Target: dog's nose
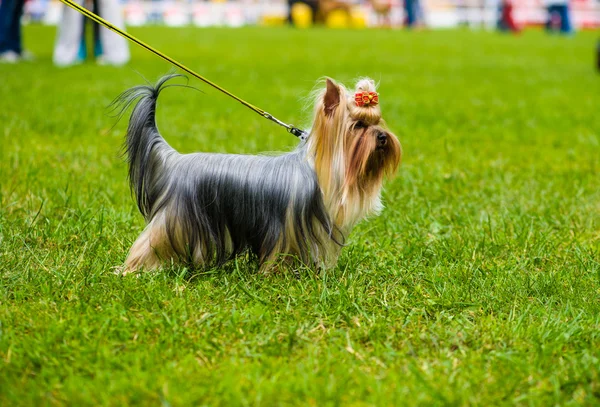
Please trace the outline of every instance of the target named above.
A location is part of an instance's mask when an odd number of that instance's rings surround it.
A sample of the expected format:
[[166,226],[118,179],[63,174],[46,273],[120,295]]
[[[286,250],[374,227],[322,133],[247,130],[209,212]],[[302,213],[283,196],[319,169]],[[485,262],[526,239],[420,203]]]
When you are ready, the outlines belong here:
[[380,132],[377,136],[377,145],[378,147],[382,147],[386,145],[387,141],[387,134]]

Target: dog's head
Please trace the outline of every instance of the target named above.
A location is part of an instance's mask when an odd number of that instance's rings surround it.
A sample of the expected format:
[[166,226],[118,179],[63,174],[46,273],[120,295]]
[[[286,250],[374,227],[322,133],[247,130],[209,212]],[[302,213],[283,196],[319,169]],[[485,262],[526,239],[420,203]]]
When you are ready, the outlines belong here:
[[378,95],[374,81],[370,79],[360,79],[356,85],[354,92],[350,92],[342,85],[327,78],[325,88],[316,97],[314,122],[308,141],[308,148],[315,161],[315,168],[326,203],[333,212],[338,223],[351,225],[361,218],[380,209],[379,196],[383,178],[395,174],[400,162],[402,151],[398,139],[386,126],[382,118]]

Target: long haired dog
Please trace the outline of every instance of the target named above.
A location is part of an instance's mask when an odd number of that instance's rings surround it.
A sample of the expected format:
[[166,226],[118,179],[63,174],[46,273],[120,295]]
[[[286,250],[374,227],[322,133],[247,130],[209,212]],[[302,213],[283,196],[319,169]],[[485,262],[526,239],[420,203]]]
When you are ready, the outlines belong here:
[[277,156],[262,156],[204,153],[179,154],[163,139],[156,126],[155,113],[158,96],[168,80],[177,75],[162,77],[155,87],[139,86],[124,92],[117,100],[126,108],[139,99],[131,115],[125,144],[129,167],[129,181],[147,225],[132,247],[126,260],[124,272],[155,269],[168,262],[197,266],[220,264],[249,249],[258,257],[261,271],[268,272],[281,260],[285,262],[294,259],[308,266],[327,267],[334,266],[345,237],[359,220],[381,210],[380,194],[383,178],[394,174],[400,162],[401,148],[399,141],[384,125],[374,82],[364,78],[357,83],[355,92],[351,93],[343,86],[327,78],[326,88],[317,93],[314,110],[314,120],[308,138],[292,152]]

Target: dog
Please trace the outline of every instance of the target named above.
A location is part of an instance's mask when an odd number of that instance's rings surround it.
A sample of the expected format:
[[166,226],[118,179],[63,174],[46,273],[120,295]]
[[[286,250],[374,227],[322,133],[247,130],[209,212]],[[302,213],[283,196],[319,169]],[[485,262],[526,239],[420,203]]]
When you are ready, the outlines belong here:
[[131,105],[135,104],[129,121],[124,148],[128,163],[129,183],[147,226],[131,247],[122,274],[160,268],[164,264],[178,264],[197,268],[221,264],[249,250],[257,257],[261,273],[269,273],[298,263],[316,268],[334,268],[346,237],[360,220],[382,210],[381,193],[383,179],[394,175],[400,163],[402,151],[398,138],[388,130],[383,120],[374,81],[368,78],[359,80],[353,93],[331,79],[326,79],[324,87],[315,93],[313,122],[307,138],[292,151],[278,156],[205,153],[181,154],[171,147],[158,132],[155,116],[157,98],[167,82],[177,75],[166,75],[154,86],[137,86],[126,91],[116,99],[123,112]]

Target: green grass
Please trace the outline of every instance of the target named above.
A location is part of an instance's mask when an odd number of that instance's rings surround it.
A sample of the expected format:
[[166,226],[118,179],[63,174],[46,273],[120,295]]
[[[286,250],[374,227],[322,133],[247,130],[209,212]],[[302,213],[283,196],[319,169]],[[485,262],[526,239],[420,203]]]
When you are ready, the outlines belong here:
[[[393,405],[599,405],[600,396],[600,75],[592,69],[596,34],[582,32],[569,39],[530,31],[519,37],[463,31],[418,32],[263,29],[132,29],[133,33],[244,98],[291,123],[307,123],[303,100],[319,77],[327,75],[347,83],[364,74],[381,81],[380,93],[384,116],[403,144],[405,156],[399,175],[385,186],[383,216],[363,223],[352,233],[337,268],[318,277],[306,271],[299,280],[287,275],[261,276],[253,263],[240,259],[218,269],[199,274],[180,269],[122,278],[112,274],[144,225],[128,190],[125,164],[119,156],[126,119],[116,126],[104,109],[120,91],[144,81],[138,73],[152,80],[169,70],[169,66],[141,49],[133,48],[133,61],[125,68],[98,67],[90,63],[64,70],[51,66],[54,29],[28,26],[25,43],[38,57],[38,62],[0,68],[0,405]],[[232,101],[192,79],[206,94],[175,88],[164,93],[157,113],[162,133],[178,150],[253,153],[293,148],[295,138]]]

